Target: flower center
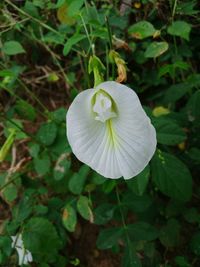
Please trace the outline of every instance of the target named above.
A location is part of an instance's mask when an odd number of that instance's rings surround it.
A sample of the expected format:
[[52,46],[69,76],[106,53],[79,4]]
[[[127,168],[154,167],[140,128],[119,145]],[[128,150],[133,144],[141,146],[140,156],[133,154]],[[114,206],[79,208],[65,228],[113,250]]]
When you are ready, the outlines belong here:
[[95,95],[94,103],[93,107],[93,111],[96,113],[95,120],[100,120],[98,121],[104,122],[112,118],[117,116],[116,112],[113,110],[115,110],[113,105],[113,101],[109,95],[105,92],[103,90],[99,90]]

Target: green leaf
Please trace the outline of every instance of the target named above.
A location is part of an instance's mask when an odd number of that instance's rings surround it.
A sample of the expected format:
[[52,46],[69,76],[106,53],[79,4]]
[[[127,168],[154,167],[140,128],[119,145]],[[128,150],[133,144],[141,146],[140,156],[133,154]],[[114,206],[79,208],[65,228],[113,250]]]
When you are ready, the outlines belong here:
[[57,233],[55,228],[51,222],[44,218],[43,218],[36,217],[31,219],[25,224],[23,232],[23,237],[24,245],[33,255],[34,261],[51,261],[55,261],[55,258],[60,247],[60,240]]
[[63,55],[66,56],[67,56],[73,46],[78,43],[82,40],[86,38],[86,36],[82,34],[76,34],[74,35],[68,39],[65,45],[64,44]]
[[191,25],[188,23],[184,21],[175,21],[168,27],[167,31],[170,35],[177,36],[178,36],[189,41],[189,36],[191,29]]
[[14,201],[17,197],[17,191],[18,193],[16,185],[12,184],[8,185],[3,191],[3,196],[6,200],[6,201],[10,202]]
[[36,111],[32,105],[31,105],[26,101],[22,100],[18,100],[16,106],[15,104],[15,108],[17,112],[22,118],[27,119],[31,121],[34,121],[36,118]]
[[68,204],[64,207],[63,214],[62,218],[63,224],[68,231],[70,232],[74,232],[75,230],[75,229],[77,222],[77,217],[75,209],[69,204]]
[[122,267],[142,267],[142,265],[140,260],[135,250],[135,246],[131,244],[126,244],[124,254],[122,260]]
[[161,242],[164,246],[168,248],[169,247],[173,247],[177,245],[178,245],[179,241],[180,229],[180,225],[178,221],[174,219],[170,219],[167,223],[166,225],[161,228],[159,238]]
[[[182,15],[194,15],[199,13],[199,11],[198,10],[194,10],[195,6],[197,5],[197,1],[195,0],[190,1],[192,0],[184,2],[178,2],[177,8],[176,11],[177,9],[176,13],[178,13]],[[182,266],[180,267],[184,267],[186,266]]]
[[177,266],[182,267],[191,267],[191,266],[188,262],[184,256],[176,256],[175,259],[175,264],[176,262]]
[[122,204],[127,208],[130,209],[135,212],[138,213],[144,212],[145,210],[149,208],[152,203],[152,200],[150,196],[148,195],[143,194],[142,196],[135,195],[133,192],[128,192],[123,196],[122,200]]
[[141,173],[132,179],[128,180],[126,180],[126,182],[129,188],[137,195],[142,196],[145,191],[148,184],[150,172],[149,164]]
[[168,50],[169,46],[167,42],[152,42],[147,48],[144,54],[145,57],[148,58],[155,58],[161,55]]
[[172,121],[172,120],[160,117],[161,118],[154,119],[153,122],[154,127],[156,128],[157,138],[158,143],[166,145],[174,145],[178,144],[182,142],[186,139],[186,135],[179,125]]
[[190,247],[193,253],[197,255],[198,256],[200,256],[200,232],[196,232],[192,237],[192,238],[190,242]]
[[42,124],[37,133],[37,137],[38,141],[42,143],[43,145],[48,146],[52,144],[56,138],[57,134],[57,125],[55,123],[51,122],[47,122],[47,123]]
[[69,185],[69,190],[73,193],[78,195],[82,193],[83,188],[88,175],[90,171],[90,168],[88,166],[84,165],[80,168],[80,169],[78,173],[76,173],[70,178]]
[[200,90],[197,90],[191,97],[188,102],[186,107],[187,109],[188,116],[190,121],[195,121],[199,122],[200,118],[200,107],[199,109],[200,101]]
[[154,27],[150,22],[146,21],[141,21],[131,26],[128,31],[130,35],[137,39],[141,39],[141,40],[148,37],[152,36],[156,33],[156,29]]
[[62,107],[60,108],[59,108],[51,113],[51,114],[53,118],[53,120],[54,120],[59,123],[65,122],[66,118],[66,109]]
[[12,251],[11,242],[11,238],[7,236],[3,236],[1,233],[0,240],[0,251],[3,251],[4,252],[6,256],[10,256],[10,255]]
[[18,54],[25,53],[25,51],[21,44],[19,42],[15,41],[9,41],[5,42],[2,49],[5,54],[8,55],[14,55]]
[[1,70],[0,73],[0,77],[12,77],[16,75],[12,72],[12,71],[8,69],[3,69],[5,70]]
[[39,151],[40,153],[40,148],[39,144],[31,142],[31,143],[28,144],[28,147],[30,155],[34,158],[38,157]]
[[56,4],[56,8],[58,8],[63,5],[66,1],[67,0],[57,0]]
[[102,204],[95,209],[94,214],[95,224],[100,225],[106,224],[107,222],[113,218],[113,215],[116,208],[116,206],[112,204],[105,203],[103,204]]
[[4,161],[7,156],[12,145],[15,139],[16,132],[14,128],[10,133],[6,140],[2,146],[0,150],[0,163]]
[[49,156],[47,152],[42,152],[44,153],[41,153],[38,157],[34,158],[33,163],[34,163],[34,167],[36,171],[39,175],[44,175],[48,173],[49,172],[51,163],[50,160]]
[[24,222],[23,221],[29,217],[32,212],[33,208],[32,204],[33,199],[28,197],[22,197],[19,203],[14,207],[13,206],[12,215],[13,220],[20,223],[20,224]]
[[180,84],[175,84],[170,86],[166,91],[164,97],[164,102],[167,103],[173,103],[180,99],[181,98],[190,90],[191,86],[191,84],[187,83],[178,83]]
[[199,163],[200,163],[200,149],[199,149],[195,147],[194,147],[190,149],[188,153],[191,159]]
[[117,227],[112,228],[106,229],[101,231],[97,239],[97,247],[100,249],[107,249],[111,248],[115,245],[117,245],[119,240],[122,236],[124,232],[123,228]]
[[153,226],[145,222],[141,222],[137,222],[136,223],[127,225],[127,229],[129,236],[132,242],[133,241],[139,241],[143,240],[146,241],[150,241],[155,240],[158,236],[158,230]]
[[152,177],[155,184],[162,193],[172,198],[182,201],[186,201],[190,200],[192,193],[192,178],[190,173],[186,165],[174,156],[164,152],[158,150],[153,157],[151,166],[152,172]]
[[173,78],[174,78],[176,74],[176,70],[178,69],[179,70],[188,70],[190,67],[191,66],[187,63],[183,61],[179,61],[181,60],[177,61],[172,64],[166,64],[160,67],[159,70],[159,77],[161,77],[168,73],[169,73],[169,74],[173,80]]
[[78,0],[74,1],[71,1],[71,2],[68,7],[68,13],[70,16],[74,16],[78,13],[79,13],[82,6],[84,2],[84,0]]
[[90,203],[89,199],[85,196],[80,196],[77,202],[77,209],[80,214],[84,219],[88,220],[92,223],[94,220],[93,214],[91,209],[90,207]]
[[58,181],[59,180],[61,180],[65,176],[67,172],[70,168],[71,164],[71,162],[68,158],[68,154],[64,153],[65,154],[60,154],[62,155],[58,158],[54,168],[53,176],[54,174],[54,179]]
[[192,208],[184,210],[184,211],[183,215],[185,220],[190,223],[200,223],[200,215],[197,209],[193,207]]
[[28,137],[23,130],[23,125],[21,121],[16,119],[12,119],[12,120],[6,122],[5,125],[6,127],[4,129],[4,133],[6,137],[8,137],[10,133],[14,130],[15,130],[15,140],[19,140],[24,139]]
[[[70,149],[69,145],[67,141],[66,134],[66,125],[60,125],[58,128],[57,134],[56,138],[53,143],[49,148],[49,149],[57,155],[60,155],[64,153],[68,153],[71,152],[71,147]],[[54,160],[57,160],[57,156],[56,156]],[[53,157],[53,154],[52,155]]]

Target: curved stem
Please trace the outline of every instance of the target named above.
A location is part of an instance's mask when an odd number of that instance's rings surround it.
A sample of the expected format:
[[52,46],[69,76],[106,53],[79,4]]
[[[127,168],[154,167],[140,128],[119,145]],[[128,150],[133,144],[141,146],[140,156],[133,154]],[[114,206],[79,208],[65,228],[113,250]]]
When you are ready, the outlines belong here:
[[127,227],[123,212],[122,208],[122,204],[120,198],[118,186],[116,184],[116,194],[119,208],[121,217],[124,230],[125,234],[126,242],[128,247],[128,251],[129,257],[132,263],[133,257],[132,259],[131,246],[131,242],[129,236]]

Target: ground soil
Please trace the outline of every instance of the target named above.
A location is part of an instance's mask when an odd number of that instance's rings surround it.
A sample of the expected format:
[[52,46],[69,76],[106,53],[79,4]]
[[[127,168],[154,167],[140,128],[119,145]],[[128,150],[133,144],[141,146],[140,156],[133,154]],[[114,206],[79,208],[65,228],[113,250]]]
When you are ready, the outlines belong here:
[[[96,246],[96,241],[100,228],[99,226],[92,224],[88,222],[84,222],[80,225],[79,225],[77,230],[72,238],[72,242],[70,248],[73,255],[80,260],[81,264],[81,266],[86,267],[118,267],[122,266],[120,264],[121,258],[119,254],[112,253],[111,251],[105,250],[98,250]],[[69,266],[72,267],[73,265]]]

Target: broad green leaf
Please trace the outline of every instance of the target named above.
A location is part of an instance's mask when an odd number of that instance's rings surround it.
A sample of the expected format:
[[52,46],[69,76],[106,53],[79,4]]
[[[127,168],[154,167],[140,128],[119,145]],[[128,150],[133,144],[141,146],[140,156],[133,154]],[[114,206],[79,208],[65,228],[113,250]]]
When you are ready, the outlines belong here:
[[57,159],[54,169],[53,176],[54,174],[54,179],[56,180],[60,180],[65,176],[71,165],[71,161],[68,158],[68,154],[64,153],[65,154],[61,154],[61,156]]
[[176,256],[175,258],[175,262],[178,267],[191,267],[191,265],[190,264],[184,256]]
[[17,195],[18,191],[16,186],[15,184],[11,184],[7,186],[6,187],[3,191],[3,197],[4,197],[6,201],[10,202],[14,201],[17,197]]
[[147,166],[141,173],[132,179],[126,181],[127,184],[130,189],[137,195],[142,196],[145,191],[149,180],[150,170],[149,166]]
[[[189,0],[191,1],[181,2],[177,2],[177,7],[176,12],[182,15],[194,15],[199,13],[199,10],[194,10],[194,9],[197,4],[197,0]],[[180,267],[184,267],[186,266],[182,266]]]
[[200,215],[198,210],[197,209],[197,208],[192,207],[192,208],[184,210],[183,215],[185,220],[190,223],[200,223]]
[[14,207],[13,208],[12,213],[12,217],[15,221],[20,223],[20,224],[24,222],[24,220],[28,218],[32,212],[33,210],[33,199],[26,196],[23,196],[18,204]]
[[185,133],[178,124],[169,119],[163,118],[159,117],[161,118],[155,119],[153,120],[153,124],[156,130],[157,135],[157,139],[158,143],[166,145],[174,145],[178,144],[182,142],[186,139],[186,135]]
[[93,214],[90,205],[91,207],[89,199],[85,196],[80,196],[77,202],[77,209],[80,214],[84,219],[88,220],[92,223],[94,220]]
[[68,39],[65,45],[64,46],[63,51],[63,55],[66,56],[67,56],[73,46],[78,43],[82,40],[86,38],[86,36],[82,34],[76,34],[74,35]]
[[43,205],[35,205],[34,208],[34,213],[36,216],[43,215],[47,214],[48,210],[48,207],[47,207]]
[[152,36],[156,33],[156,29],[154,27],[150,22],[146,21],[141,21],[131,26],[128,31],[130,35],[137,39],[142,39]]
[[84,2],[84,0],[78,0],[74,1],[71,1],[71,2],[68,7],[68,14],[70,14],[70,16],[74,16],[78,14],[76,13],[79,13],[82,6]]
[[74,175],[70,178],[69,185],[69,190],[73,193],[79,195],[83,190],[84,185],[88,175],[90,171],[90,168],[88,166],[84,165],[80,168],[80,169],[78,173],[74,173]]
[[127,225],[127,229],[129,236],[129,237],[131,240],[132,241],[139,241],[143,240],[146,241],[150,241],[155,240],[158,236],[158,230],[153,226],[145,222],[141,222],[141,221],[139,222],[135,222],[137,223]]
[[54,120],[59,123],[65,122],[66,118],[66,109],[62,107],[60,108],[59,108],[51,113],[53,120]]
[[190,173],[186,165],[173,155],[158,150],[153,157],[151,166],[152,172],[152,177],[155,184],[162,193],[172,198],[182,201],[186,201],[190,200],[192,193],[192,178]]
[[52,144],[56,138],[57,134],[57,125],[55,123],[51,122],[47,122],[47,123],[42,124],[37,133],[37,137],[38,141],[42,143],[43,145],[48,146]]
[[34,158],[37,158],[40,151],[40,147],[39,144],[31,142],[31,143],[28,144],[28,147],[30,155]]
[[[66,125],[62,125],[62,123],[58,128],[57,134],[56,138],[53,143],[49,148],[49,149],[57,155],[60,155],[64,153],[70,153],[71,151],[71,149],[67,141],[66,134]],[[57,160],[57,156],[53,159],[56,160]],[[52,156],[54,156],[53,153]]]
[[75,229],[77,222],[77,217],[75,209],[69,204],[68,204],[64,207],[62,219],[63,224],[68,231],[70,232],[74,232],[75,230]]
[[73,25],[75,22],[76,21],[74,17],[72,17],[68,11],[69,6],[68,5],[65,1],[58,9],[57,12],[57,17],[59,21],[63,24],[69,25]]
[[177,36],[178,36],[189,41],[189,36],[191,29],[191,25],[188,23],[184,21],[175,21],[168,27],[167,31],[170,35]]
[[23,132],[24,128],[23,125],[21,121],[16,119],[12,119],[12,120],[6,122],[5,124],[4,133],[7,138],[13,130],[14,132],[15,130],[15,140],[19,140],[24,139],[28,137],[24,131]]
[[116,208],[116,206],[112,204],[106,203],[104,203],[97,207],[94,211],[94,216],[95,224],[100,225],[106,224],[107,222],[113,218],[113,215]]
[[2,47],[3,52],[7,55],[14,55],[18,54],[25,53],[25,51],[21,44],[19,42],[15,41],[8,41],[3,44],[3,49]]
[[176,70],[178,69],[179,70],[188,70],[190,67],[191,66],[187,63],[183,61],[176,61],[175,63],[171,64],[166,64],[160,67],[159,70],[159,77],[161,77],[168,73],[171,77],[172,78],[174,78],[176,74]]
[[122,200],[122,205],[123,205],[127,208],[135,212],[135,213],[139,213],[143,212],[147,209],[149,208],[152,203],[152,200],[150,196],[148,195],[143,194],[142,196],[135,195],[134,193],[129,191],[130,192],[124,193]]
[[53,224],[45,218],[39,217],[34,217],[31,219],[24,225],[22,234],[25,247],[32,253],[35,261],[37,262],[37,260],[42,262],[55,260],[58,250],[60,247],[60,240]]
[[192,238],[190,242],[190,247],[193,253],[199,256],[200,256],[200,232],[196,232],[192,237]]
[[179,241],[180,229],[180,225],[178,221],[174,219],[170,219],[167,223],[167,224],[163,226],[160,230],[159,238],[161,242],[164,246],[168,248],[169,247],[173,247],[177,245],[178,245]]
[[38,8],[30,1],[26,1],[24,6],[23,9],[24,11],[33,17],[38,18],[39,20],[40,16],[38,10]]
[[119,227],[113,227],[115,228],[111,228],[100,231],[100,233],[97,239],[97,247],[100,249],[108,249],[113,247],[113,246],[118,244],[118,242],[122,236],[124,232],[124,229]]
[[155,58],[161,55],[168,50],[169,46],[167,42],[152,42],[147,48],[144,54],[145,57],[148,58]]
[[34,107],[26,101],[22,100],[18,100],[16,106],[15,104],[15,108],[17,112],[22,118],[27,119],[31,121],[34,121],[36,118],[36,111]]
[[10,256],[10,255],[12,251],[11,242],[12,242],[10,237],[6,236],[5,236],[1,234],[0,239],[0,251],[3,251],[4,252],[6,256]]
[[173,103],[180,99],[181,98],[186,94],[187,94],[191,87],[192,86],[188,83],[178,83],[180,84],[175,84],[170,86],[166,91],[164,97],[164,102],[167,103]]
[[199,163],[200,163],[200,149],[194,147],[190,149],[188,153],[191,159]]
[[58,8],[63,5],[66,1],[67,0],[57,0],[56,4],[56,8]]
[[107,181],[107,179],[101,175],[96,172],[94,172],[92,173],[91,182],[96,185],[100,185]]
[[187,110],[188,116],[190,121],[194,121],[199,122],[200,120],[200,106],[199,108],[200,102],[200,90],[197,90],[191,97],[188,102],[187,105]]
[[34,163],[34,167],[36,171],[39,175],[44,175],[48,173],[50,169],[51,164],[49,156],[47,152],[42,152],[44,153],[41,153],[38,157],[34,158],[33,163]]
[[186,82],[189,86],[190,84],[190,88],[194,88],[192,87],[196,88],[200,87],[200,74],[198,73],[194,73],[196,74],[191,74],[187,77]]
[[135,250],[135,246],[131,244],[126,244],[125,247],[124,256],[123,254],[122,262],[121,266],[124,267],[142,267],[142,264]]

